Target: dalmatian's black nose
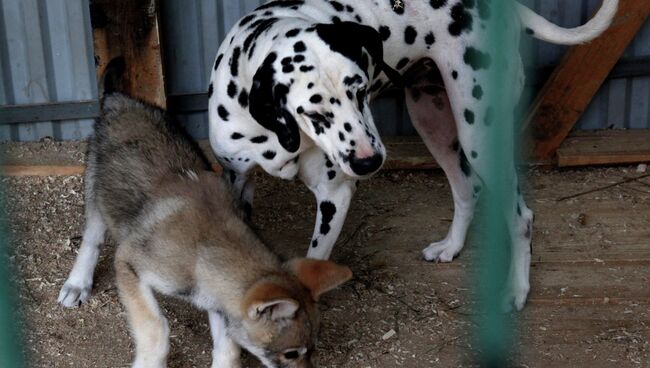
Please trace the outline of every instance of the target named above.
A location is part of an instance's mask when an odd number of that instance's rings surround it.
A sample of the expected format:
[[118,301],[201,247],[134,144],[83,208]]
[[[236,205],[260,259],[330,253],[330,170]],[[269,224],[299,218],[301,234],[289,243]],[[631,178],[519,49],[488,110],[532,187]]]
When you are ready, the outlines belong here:
[[350,160],[350,166],[354,173],[360,176],[367,175],[372,173],[378,170],[381,166],[383,162],[383,154],[375,153],[371,156],[360,159],[355,156],[356,155],[351,155]]

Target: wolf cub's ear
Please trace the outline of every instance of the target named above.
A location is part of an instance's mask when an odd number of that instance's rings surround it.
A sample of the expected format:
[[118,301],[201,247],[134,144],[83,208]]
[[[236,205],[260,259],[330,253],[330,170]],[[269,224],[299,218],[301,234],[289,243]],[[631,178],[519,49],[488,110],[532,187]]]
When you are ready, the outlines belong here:
[[313,298],[316,302],[322,294],[335,288],[352,278],[352,271],[346,266],[339,265],[333,262],[328,261],[300,258],[288,261],[285,265],[285,268],[295,275],[298,279],[306,288],[310,290]]
[[258,320],[265,316],[271,317],[269,318],[275,321],[280,319],[293,318],[299,307],[299,302],[292,298],[289,292],[284,288],[278,285],[268,282],[264,282],[255,285],[248,290],[244,299],[243,307],[246,314],[251,320]]

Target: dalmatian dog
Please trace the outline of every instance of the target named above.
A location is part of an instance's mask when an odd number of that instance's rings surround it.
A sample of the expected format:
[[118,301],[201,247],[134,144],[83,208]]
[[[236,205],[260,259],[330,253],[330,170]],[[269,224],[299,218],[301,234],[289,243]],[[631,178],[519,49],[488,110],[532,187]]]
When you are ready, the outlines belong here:
[[[209,84],[209,136],[212,148],[245,208],[252,209],[254,186],[247,173],[257,165],[271,175],[286,179],[300,178],[315,195],[317,202],[316,222],[307,257],[327,259],[340,232],[359,179],[368,177],[381,167],[386,157],[386,150],[377,132],[369,106],[370,101],[391,85],[405,89],[406,102],[412,122],[431,153],[447,175],[454,200],[453,222],[446,237],[427,246],[422,253],[427,261],[449,262],[462,250],[486,170],[485,132],[493,124],[510,124],[514,122],[492,122],[490,107],[484,103],[485,72],[500,59],[480,42],[491,16],[513,21],[507,28],[513,44],[518,44],[521,29],[542,40],[566,45],[586,42],[600,35],[611,23],[618,5],[618,0],[604,0],[598,13],[585,25],[570,29],[558,27],[522,5],[513,2],[510,15],[493,14],[489,0],[277,0],[266,3],[238,21],[219,48]],[[520,310],[525,303],[529,289],[530,248],[533,213],[526,205],[515,182],[512,195],[504,206],[512,243],[508,285],[504,301],[504,308]],[[512,99],[517,100],[523,87],[523,66],[520,58],[509,58],[504,65],[519,80]],[[516,175],[514,160],[506,163]]]

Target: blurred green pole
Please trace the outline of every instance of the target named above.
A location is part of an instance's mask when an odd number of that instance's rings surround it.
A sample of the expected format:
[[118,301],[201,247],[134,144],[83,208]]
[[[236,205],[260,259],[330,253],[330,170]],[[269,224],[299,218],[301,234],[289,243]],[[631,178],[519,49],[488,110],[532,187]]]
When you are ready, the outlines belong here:
[[488,105],[493,114],[492,124],[484,129],[487,136],[485,149],[488,159],[487,177],[482,177],[485,189],[481,194],[481,210],[477,219],[482,237],[478,240],[479,253],[477,263],[478,268],[474,285],[478,285],[478,307],[476,317],[476,337],[479,349],[478,362],[481,367],[500,368],[509,366],[508,358],[511,356],[512,332],[512,321],[508,314],[503,313],[503,294],[505,290],[510,260],[509,249],[511,242],[505,223],[507,216],[513,216],[515,205],[512,201],[515,190],[514,150],[513,113],[515,107],[514,92],[517,76],[513,75],[512,62],[516,61],[518,45],[513,45],[512,32],[522,32],[515,28],[511,17],[515,17],[513,0],[477,0],[489,4],[491,17],[488,19],[482,48],[490,54],[491,65],[485,72],[487,83],[485,109]]
[[7,213],[5,209],[5,203],[4,188],[0,188],[0,211],[2,211],[2,215],[0,219],[0,368],[20,368],[25,367],[22,348],[21,344],[22,340],[19,331],[18,305],[13,280],[16,276],[16,272],[14,271],[9,259],[11,252],[9,248],[9,239],[6,230]]

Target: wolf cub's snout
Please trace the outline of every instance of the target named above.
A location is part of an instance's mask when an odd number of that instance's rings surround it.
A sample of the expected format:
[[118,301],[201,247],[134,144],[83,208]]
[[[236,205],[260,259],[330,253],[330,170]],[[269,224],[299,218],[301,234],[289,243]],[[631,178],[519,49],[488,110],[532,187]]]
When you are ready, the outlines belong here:
[[117,93],[104,97],[102,115],[95,125],[95,132],[89,143],[85,184],[86,188],[85,229],[77,260],[59,296],[59,303],[69,307],[81,304],[89,295],[100,245],[107,231],[118,244],[115,262],[118,289],[136,344],[135,367],[165,367],[168,344],[169,329],[154,297],[153,290],[184,299],[208,312],[214,346],[212,367],[239,367],[239,346],[243,347],[260,359],[267,367],[311,367],[319,321],[316,302],[321,295],[351,278],[350,269],[327,261],[296,259],[283,263],[259,240],[243,220],[242,212],[224,180],[211,171],[207,160],[177,124],[161,110]]

